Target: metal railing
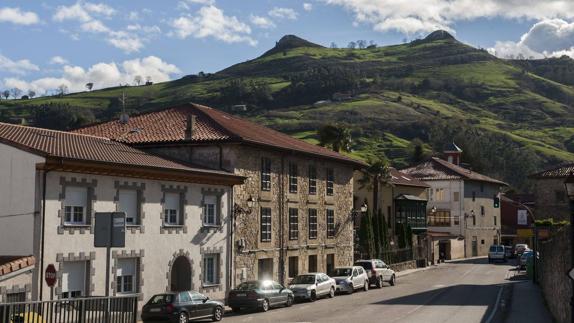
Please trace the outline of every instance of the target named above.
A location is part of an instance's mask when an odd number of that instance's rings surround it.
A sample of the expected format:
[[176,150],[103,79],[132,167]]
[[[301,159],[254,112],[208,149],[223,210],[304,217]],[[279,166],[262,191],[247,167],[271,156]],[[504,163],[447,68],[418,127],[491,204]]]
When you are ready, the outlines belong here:
[[137,322],[138,295],[133,296],[119,297],[99,297],[77,298],[49,301],[41,301],[8,303],[0,304],[0,322],[5,323],[99,323],[103,322],[114,323],[133,323]]
[[410,248],[401,248],[403,249],[399,249],[387,251],[382,252],[381,259],[382,260],[387,264],[393,264],[408,261],[413,260],[413,250]]

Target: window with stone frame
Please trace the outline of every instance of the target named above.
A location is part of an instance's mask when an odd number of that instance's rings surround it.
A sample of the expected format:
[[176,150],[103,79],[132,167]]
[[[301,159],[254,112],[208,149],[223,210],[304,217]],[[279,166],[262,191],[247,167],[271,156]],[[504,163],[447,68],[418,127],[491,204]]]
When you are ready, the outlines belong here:
[[80,297],[87,296],[87,289],[86,291],[88,275],[87,277],[87,271],[90,265],[90,261],[65,261],[63,267],[61,281],[61,295],[60,295],[62,299],[75,298]]
[[183,225],[183,219],[181,207],[182,205],[182,194],[173,192],[166,192],[164,197],[163,214],[164,215],[163,220],[163,225]]
[[5,303],[14,303],[25,302],[26,300],[26,292],[16,292],[12,293],[7,293],[5,296]]
[[66,186],[65,189],[64,212],[64,225],[85,225],[89,224],[87,219],[88,201],[88,188],[86,187]]
[[219,284],[220,279],[219,274],[219,270],[220,254],[207,254],[203,255],[203,270],[202,268],[203,285],[214,285]]
[[297,240],[298,238],[298,209],[296,208],[289,208],[289,239],[292,240]]
[[264,157],[261,160],[261,190],[264,191],[270,191],[271,189],[271,159]]
[[299,261],[297,256],[290,256],[288,259],[288,276],[289,278],[293,278],[297,276],[298,275],[298,271]]
[[328,238],[333,238],[335,235],[335,217],[334,210],[330,209],[327,209],[326,212],[327,235]]
[[312,195],[316,195],[317,191],[317,171],[316,166],[312,165],[309,165],[308,180],[309,178],[309,194]]
[[317,213],[317,209],[309,208],[308,211],[308,223],[309,235],[309,239],[317,239],[318,220]]
[[219,216],[220,216],[219,211],[218,200],[217,196],[211,195],[206,195],[203,199],[203,226],[215,226],[219,225],[220,221]]
[[288,176],[289,182],[289,192],[292,193],[297,193],[298,185],[298,168],[296,163],[290,161],[289,166],[289,172]]
[[334,193],[334,170],[331,168],[327,168],[326,173],[326,195],[328,196],[332,196]]
[[140,217],[140,213],[141,207],[138,198],[138,190],[134,189],[118,189],[118,212],[124,212],[126,217],[125,216],[126,225],[136,225],[141,224]]
[[267,207],[261,207],[260,212],[260,236],[261,242],[270,242],[271,240],[271,208]]
[[116,294],[126,294],[137,293],[137,276],[138,258],[119,258],[116,263]]

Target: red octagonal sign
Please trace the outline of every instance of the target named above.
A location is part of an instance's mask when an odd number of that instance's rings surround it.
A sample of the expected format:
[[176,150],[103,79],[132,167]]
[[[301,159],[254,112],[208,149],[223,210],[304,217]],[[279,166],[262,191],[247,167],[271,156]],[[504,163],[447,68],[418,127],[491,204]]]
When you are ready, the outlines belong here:
[[53,264],[49,264],[46,269],[45,272],[45,280],[47,284],[49,287],[53,287],[55,284],[57,280],[56,274],[56,270]]

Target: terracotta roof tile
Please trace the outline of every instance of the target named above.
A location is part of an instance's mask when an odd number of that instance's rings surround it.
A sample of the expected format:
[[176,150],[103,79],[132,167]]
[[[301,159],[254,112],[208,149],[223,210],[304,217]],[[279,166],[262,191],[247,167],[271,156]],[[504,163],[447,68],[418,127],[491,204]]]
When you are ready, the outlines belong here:
[[412,186],[426,188],[430,187],[429,185],[418,179],[403,172],[399,171],[394,168],[390,168],[391,182],[393,185],[400,186]]
[[[266,146],[279,149],[299,152],[350,163],[360,166],[366,166],[363,162],[343,155],[326,148],[311,144],[274,130],[212,108],[196,104],[189,104],[184,106],[173,107],[154,112],[150,112],[130,117],[127,123],[123,124],[118,121],[112,121],[93,125],[78,129],[73,132],[105,137],[128,144],[143,144],[169,142],[195,142],[218,141],[222,142],[233,141]],[[186,139],[186,126],[191,115],[196,116],[195,127],[191,139]]]
[[0,256],[0,276],[5,275],[12,272],[15,272],[22,269],[33,266],[35,264],[35,260],[34,256]]
[[531,175],[528,177],[541,179],[544,178],[564,178],[568,176],[569,174],[574,172],[574,163],[570,163],[568,164],[561,165],[548,169],[539,172]]

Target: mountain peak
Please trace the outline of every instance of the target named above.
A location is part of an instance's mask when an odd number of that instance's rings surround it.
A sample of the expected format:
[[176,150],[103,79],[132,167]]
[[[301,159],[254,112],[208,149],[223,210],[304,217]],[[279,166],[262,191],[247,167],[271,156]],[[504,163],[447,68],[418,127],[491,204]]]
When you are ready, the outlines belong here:
[[436,41],[441,40],[456,40],[450,33],[444,30],[436,30],[423,39],[423,41],[428,42]]
[[294,35],[285,35],[276,43],[275,47],[264,53],[263,56],[270,55],[279,52],[285,51],[291,49],[303,47],[323,47],[319,45],[314,43],[313,43]]

